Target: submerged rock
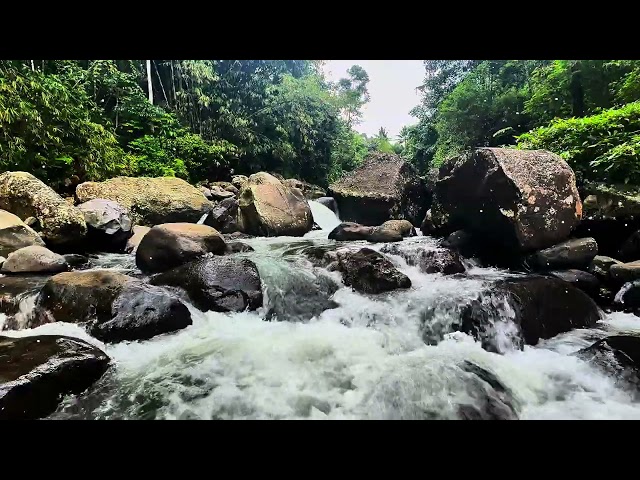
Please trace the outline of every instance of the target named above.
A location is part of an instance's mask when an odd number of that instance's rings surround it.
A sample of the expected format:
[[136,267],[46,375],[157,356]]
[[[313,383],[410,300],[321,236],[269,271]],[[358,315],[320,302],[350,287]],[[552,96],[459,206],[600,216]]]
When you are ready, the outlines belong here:
[[436,185],[436,199],[449,217],[449,223],[456,227],[465,229],[499,248],[505,249],[505,256],[509,251],[522,252],[543,249],[565,240],[582,217],[582,204],[576,187],[574,171],[559,156],[543,150],[529,151],[495,148],[480,148],[467,155],[463,155],[447,162],[441,167]]
[[600,340],[589,347],[581,350],[576,353],[578,357],[590,363],[616,379],[617,383],[627,388],[634,390],[636,397],[640,389],[640,336],[630,335],[613,335]]
[[20,218],[13,214],[4,210],[0,210],[0,255],[6,256],[14,251],[27,246],[34,245],[44,246],[44,242],[38,234],[30,227],[23,222]]
[[239,201],[241,216],[240,222],[244,232],[260,236],[302,236],[311,230],[313,225],[313,218],[311,210],[307,201],[299,190],[282,184],[278,179],[264,172],[260,172],[251,176],[242,189]]
[[10,212],[21,218],[33,217],[38,220],[39,234],[47,243],[59,247],[77,244],[86,236],[87,229],[83,214],[73,206],[69,204],[50,188],[31,174],[26,172],[6,172],[0,175],[0,208]]
[[0,335],[0,420],[36,419],[44,417],[54,412],[65,394],[80,394],[99,379],[108,369],[110,361],[107,355],[99,349],[81,340],[57,335],[41,335],[15,338]]
[[62,273],[50,278],[40,292],[36,300],[36,308],[32,326],[58,321],[84,324],[91,335],[105,342],[114,342],[126,340],[144,340],[160,334],[172,332],[186,327],[192,323],[188,308],[178,299],[159,287],[147,285],[139,280],[120,273],[107,270]]
[[330,186],[329,194],[334,197],[337,202],[342,220],[350,222],[357,222],[366,226],[379,225],[388,220],[395,219],[404,219],[414,224],[419,224],[422,220],[428,207],[428,193],[424,183],[413,166],[396,155],[377,153],[369,156],[361,165],[341,179]]
[[203,215],[211,210],[213,205],[203,194],[200,190],[192,186],[182,179],[174,177],[160,177],[156,178],[140,177],[117,177],[101,182],[86,182],[79,185],[76,190],[76,197],[80,203],[99,198],[115,201],[127,210],[134,223],[138,225],[153,226],[159,224],[181,222],[197,222]]
[[55,273],[68,270],[69,266],[63,256],[55,253],[45,247],[36,245],[24,247],[11,253],[3,264],[0,270],[3,273]]
[[145,273],[156,273],[170,269],[195,259],[207,253],[223,254],[226,248],[224,240],[217,230],[209,226],[185,223],[174,223],[170,224],[157,225],[144,235],[136,252],[136,265]]
[[204,257],[155,276],[150,282],[155,285],[165,285],[180,288],[188,294],[189,298],[198,309],[205,311],[211,310],[221,312],[255,310],[262,306],[262,293],[260,275],[254,263],[248,258],[223,256],[225,257]]
[[337,251],[338,267],[343,275],[343,281],[345,285],[351,286],[356,290],[362,293],[376,294],[400,288],[411,288],[411,280],[405,275],[396,269],[392,263],[381,254],[368,248],[363,248],[356,252],[348,251]]

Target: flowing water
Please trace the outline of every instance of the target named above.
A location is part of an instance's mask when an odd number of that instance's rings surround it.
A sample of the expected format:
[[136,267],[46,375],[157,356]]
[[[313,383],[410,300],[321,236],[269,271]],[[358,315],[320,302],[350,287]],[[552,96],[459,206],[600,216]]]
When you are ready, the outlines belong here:
[[[309,246],[332,245],[326,235],[339,220],[325,207],[311,201],[314,219],[324,230],[310,232],[303,238],[279,237],[246,240],[256,251],[242,254],[252,259],[260,270],[265,296],[264,307],[256,312],[230,313],[199,312],[192,307],[193,325],[181,331],[145,341],[105,345],[87,335],[79,326],[57,323],[33,329],[2,332],[9,335],[62,334],[83,338],[105,350],[116,364],[88,393],[66,400],[51,418],[144,419],[393,419],[456,418],[458,405],[479,403],[464,365],[469,362],[494,374],[513,395],[518,419],[640,419],[640,406],[608,376],[571,354],[614,332],[640,331],[640,318],[620,313],[608,315],[596,328],[570,332],[520,351],[512,346],[513,326],[506,304],[493,326],[501,354],[484,351],[472,338],[454,331],[462,301],[473,298],[493,281],[507,276],[506,272],[469,265],[467,274],[445,277],[439,274],[424,274],[403,260],[418,248],[440,248],[436,240],[418,236],[396,244],[400,255],[386,254],[413,281],[412,289],[377,295],[361,295],[342,285],[338,273],[313,267],[302,252]],[[114,268],[130,271],[135,268],[129,255],[101,255],[96,268]],[[371,248],[389,250],[382,243]]]

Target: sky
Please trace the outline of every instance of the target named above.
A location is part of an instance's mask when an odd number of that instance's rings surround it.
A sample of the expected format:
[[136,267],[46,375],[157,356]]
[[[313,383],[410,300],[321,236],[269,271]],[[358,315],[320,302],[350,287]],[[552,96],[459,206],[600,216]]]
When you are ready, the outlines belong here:
[[362,121],[355,129],[370,136],[376,135],[380,127],[384,127],[392,139],[396,138],[403,126],[417,123],[417,119],[409,114],[410,110],[419,103],[420,97],[415,88],[422,84],[425,72],[422,60],[328,60],[324,67],[325,74],[329,80],[334,81],[347,76],[347,69],[355,64],[362,66],[368,74],[370,79],[368,87],[370,100],[363,108],[363,114]]

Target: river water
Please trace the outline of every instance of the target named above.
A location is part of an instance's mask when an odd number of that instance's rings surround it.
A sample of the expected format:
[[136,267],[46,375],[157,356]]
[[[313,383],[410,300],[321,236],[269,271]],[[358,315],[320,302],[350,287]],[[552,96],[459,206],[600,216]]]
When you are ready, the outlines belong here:
[[[284,237],[246,239],[255,251],[241,254],[253,259],[260,271],[265,295],[264,308],[254,312],[232,313],[201,312],[192,307],[193,325],[181,331],[145,341],[105,345],[89,336],[77,325],[55,323],[28,330],[4,331],[5,335],[62,334],[83,338],[105,350],[116,365],[87,394],[66,399],[52,418],[119,419],[455,419],[458,405],[479,402],[469,387],[469,375],[460,365],[469,361],[494,374],[511,392],[519,419],[640,419],[640,405],[608,376],[571,354],[603,337],[618,332],[640,332],[640,318],[625,313],[610,314],[594,329],[572,331],[523,350],[512,347],[513,326],[507,305],[493,324],[501,353],[489,353],[470,337],[453,331],[463,300],[473,298],[492,282],[509,274],[468,264],[468,272],[459,276],[425,275],[398,255],[386,254],[412,281],[412,289],[377,295],[361,295],[342,285],[338,273],[314,267],[300,251],[311,245],[331,245],[326,235],[339,221],[331,211],[311,201],[314,220],[323,228],[302,238]],[[102,255],[95,267],[135,272],[133,255]],[[407,254],[419,248],[440,248],[436,240],[421,236],[407,239],[396,245]],[[21,305],[25,311],[33,307],[29,298]],[[386,250],[385,244],[366,245],[377,250]]]

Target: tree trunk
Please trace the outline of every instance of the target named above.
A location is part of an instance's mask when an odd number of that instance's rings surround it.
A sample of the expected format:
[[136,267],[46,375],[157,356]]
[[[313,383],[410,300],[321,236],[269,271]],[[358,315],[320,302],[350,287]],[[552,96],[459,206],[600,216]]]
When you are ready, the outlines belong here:
[[153,103],[153,89],[152,85],[151,68],[151,60],[146,60],[147,77],[148,87],[148,93],[149,101],[152,105]]
[[582,83],[582,76],[578,65],[574,65],[572,69],[572,73],[570,85],[570,89],[572,101],[572,113],[574,117],[583,117],[585,112],[584,97],[584,91]]

